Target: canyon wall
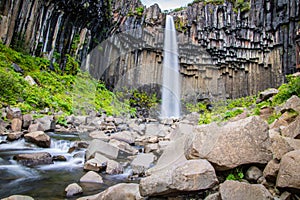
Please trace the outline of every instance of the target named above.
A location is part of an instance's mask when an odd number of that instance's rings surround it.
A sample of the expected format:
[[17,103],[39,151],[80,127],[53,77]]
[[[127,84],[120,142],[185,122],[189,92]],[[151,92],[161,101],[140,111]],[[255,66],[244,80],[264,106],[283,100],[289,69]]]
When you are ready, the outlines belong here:
[[[48,0],[44,1],[32,0],[8,0],[0,2],[0,37],[3,43],[17,49],[33,55],[46,57],[53,62],[58,62],[63,70],[68,54],[82,61],[82,68],[91,72],[94,77],[101,79],[112,89],[119,89],[131,87],[159,92],[162,85],[162,74],[164,27],[166,13],[162,12],[156,4],[148,8],[144,7],[139,0],[84,0],[80,1],[70,0]],[[207,99],[234,98],[254,94],[269,87],[278,87],[284,80],[284,75],[296,72],[296,38],[300,28],[300,0],[245,0],[247,9],[228,0],[221,4],[200,2],[191,4],[186,8],[179,11],[170,13],[174,18],[178,33],[180,67],[182,90],[182,98],[196,100]]]
[[[296,42],[297,32],[300,28],[300,5],[299,0],[276,0],[272,1],[266,0],[251,0],[249,3],[250,9],[245,11],[241,8],[237,8],[235,4],[227,1],[223,4],[216,4],[199,2],[192,4],[180,11],[170,13],[174,18],[178,33],[180,68],[182,87],[182,97],[186,99],[206,99],[235,98],[255,94],[269,87],[276,87],[284,82],[284,75],[296,72]],[[165,16],[156,4],[145,10],[142,16],[134,15],[118,15],[119,27],[119,34],[115,34],[111,39],[104,42],[101,47],[101,54],[97,50],[91,53],[89,60],[92,74],[108,83],[111,88],[120,89],[120,87],[149,88],[156,89],[162,86],[163,37],[163,32]]]

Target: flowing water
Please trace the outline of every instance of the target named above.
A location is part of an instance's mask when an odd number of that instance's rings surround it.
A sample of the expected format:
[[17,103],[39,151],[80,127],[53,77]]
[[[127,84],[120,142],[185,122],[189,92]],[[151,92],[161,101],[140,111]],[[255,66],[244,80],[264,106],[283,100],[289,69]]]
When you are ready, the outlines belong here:
[[170,117],[179,118],[180,116],[180,80],[179,71],[178,50],[175,25],[172,16],[167,15],[166,19],[166,23],[164,43],[164,47],[163,70],[163,76],[162,95],[162,99],[161,118],[172,118]]
[[[51,148],[41,148],[26,142],[23,139],[12,142],[6,142],[6,136],[0,136],[0,199],[15,194],[29,195],[36,199],[65,199],[65,195],[64,190],[66,186],[74,182],[79,183],[80,178],[84,175],[83,167],[85,150],[83,149],[68,153],[69,148],[73,146],[75,140],[79,140],[78,134],[63,134],[47,133],[51,138]],[[65,157],[68,161],[54,161],[54,164],[36,166],[34,167],[27,167],[17,163],[13,158],[14,155],[25,153],[36,153],[39,152],[49,152],[52,156],[61,155]],[[110,186],[120,182],[126,182],[130,172],[128,169],[124,174],[112,176],[101,174],[104,180],[104,184],[84,184],[80,183],[84,191],[83,196],[99,193]]]

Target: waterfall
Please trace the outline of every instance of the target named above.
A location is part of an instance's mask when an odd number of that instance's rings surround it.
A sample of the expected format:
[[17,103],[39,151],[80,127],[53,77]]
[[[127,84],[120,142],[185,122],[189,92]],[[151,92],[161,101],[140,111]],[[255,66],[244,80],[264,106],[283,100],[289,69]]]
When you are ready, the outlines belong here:
[[176,31],[174,23],[172,16],[167,15],[166,20],[166,24],[164,38],[164,47],[163,70],[163,74],[162,97],[161,118],[171,118],[169,117],[180,118],[180,83],[179,70],[178,51],[176,35]]

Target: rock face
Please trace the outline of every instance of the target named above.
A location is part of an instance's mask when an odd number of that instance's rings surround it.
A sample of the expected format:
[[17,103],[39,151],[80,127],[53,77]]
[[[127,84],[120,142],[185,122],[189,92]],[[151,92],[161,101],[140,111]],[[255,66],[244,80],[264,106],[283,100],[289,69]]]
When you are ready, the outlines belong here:
[[300,191],[300,150],[296,150],[288,153],[283,156],[281,161],[280,164],[279,173],[278,173],[276,185],[279,187],[283,188],[287,188],[294,189]]
[[240,199],[255,200],[259,199],[262,200],[272,200],[273,198],[269,191],[262,185],[256,184],[252,184],[244,183],[236,181],[226,181],[220,185],[220,191],[221,199],[224,200],[236,200]]
[[209,162],[205,160],[189,160],[174,166],[152,174],[145,178],[141,179],[140,184],[140,191],[142,196],[153,196],[171,193],[175,191],[194,191],[207,189],[211,188],[216,185],[218,181],[216,177],[215,170]]
[[257,163],[266,164],[273,158],[269,148],[271,144],[268,134],[268,125],[263,120],[256,116],[251,117],[234,122],[231,122],[224,126],[220,127],[214,124],[212,124],[205,126],[199,126],[194,130],[194,134],[191,140],[188,140],[185,148],[185,156],[189,159],[199,158],[206,159],[214,165],[217,170],[225,170],[234,168],[240,165],[246,164]]
[[14,159],[21,163],[22,164],[26,166],[32,166],[48,164],[52,164],[52,158],[50,154],[46,152],[41,152],[41,153],[23,154],[21,154],[14,156]]
[[41,147],[45,147],[46,148],[50,147],[51,142],[51,138],[46,134],[42,131],[38,131],[30,133],[24,135],[25,140],[29,142],[31,142]]

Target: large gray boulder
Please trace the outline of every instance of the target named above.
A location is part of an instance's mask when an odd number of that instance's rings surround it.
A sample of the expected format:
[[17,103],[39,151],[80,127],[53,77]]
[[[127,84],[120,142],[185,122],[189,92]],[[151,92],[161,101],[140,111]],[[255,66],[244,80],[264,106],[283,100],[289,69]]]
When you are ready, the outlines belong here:
[[14,195],[1,199],[4,200],[34,200],[32,197],[23,195]]
[[155,158],[154,154],[150,153],[146,154],[138,154],[135,159],[131,162],[131,166],[134,174],[144,174],[146,170],[150,168],[153,163]]
[[120,132],[112,134],[111,133],[111,137],[109,138],[114,139],[125,142],[129,144],[134,144],[135,140],[135,134],[133,132],[127,131],[122,131],[124,132]]
[[296,120],[287,126],[288,127],[283,128],[281,132],[283,136],[290,137],[296,139],[300,139],[300,116],[299,116],[295,119]]
[[140,191],[142,196],[153,196],[171,193],[175,191],[185,191],[183,192],[209,189],[215,186],[218,182],[214,169],[210,163],[206,160],[197,159],[199,160],[187,160],[183,162],[169,168],[156,172],[145,178],[141,179],[140,184]]
[[220,127],[215,124],[212,124],[196,127],[192,136],[187,142],[185,146],[185,155],[187,159],[198,159],[196,158],[206,159],[213,164],[216,169],[221,171],[224,170],[232,169],[240,165],[256,163],[265,164],[272,159],[272,154],[269,149],[271,144],[268,132],[268,124],[260,118],[256,116],[252,116],[238,121],[232,122]]
[[51,143],[51,138],[46,134],[42,131],[35,131],[37,132],[32,132],[24,135],[24,137],[27,142],[31,142],[41,147],[49,148]]
[[117,158],[119,153],[119,149],[118,148],[107,143],[103,141],[98,139],[94,139],[90,144],[87,149],[86,152],[86,158],[87,160],[94,157],[95,153],[99,153],[104,155],[108,157],[108,158],[115,159]]
[[129,154],[134,155],[138,153],[138,150],[126,142],[117,140],[115,139],[111,139],[109,142],[109,144],[118,148],[123,152],[125,152]]
[[83,175],[80,179],[80,182],[91,183],[103,183],[103,180],[101,176],[97,173],[92,171],[87,172],[84,176]]
[[40,152],[40,153],[22,154],[21,154],[14,156],[14,159],[21,163],[22,164],[26,166],[33,166],[40,165],[51,164],[53,163],[52,158],[52,156],[47,152]]
[[299,113],[300,113],[300,98],[298,96],[294,95],[291,98],[286,101],[281,110],[281,113],[284,113],[286,111],[293,110]]
[[280,166],[280,164],[278,160],[276,159],[272,159],[274,160],[269,161],[263,172],[263,174],[266,179],[267,180],[271,182],[276,182],[276,180]]
[[241,182],[228,180],[226,181],[220,185],[220,191],[221,199],[224,200],[272,200],[273,198],[269,191],[262,185],[260,184],[252,184]]
[[50,131],[55,130],[55,124],[56,124],[53,116],[44,116],[44,117],[36,119],[35,118],[35,123],[38,124],[40,124],[44,132],[45,131]]
[[296,150],[290,152],[286,154],[282,157],[276,183],[277,187],[297,190],[299,193],[300,189],[300,150]]
[[299,139],[295,139],[288,137],[284,137],[278,134],[275,134],[271,136],[272,146],[271,144],[271,149],[273,153],[273,157],[279,160],[287,153],[294,150],[300,150],[300,141]]

